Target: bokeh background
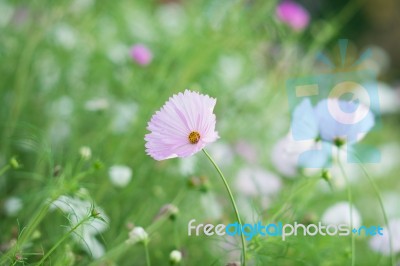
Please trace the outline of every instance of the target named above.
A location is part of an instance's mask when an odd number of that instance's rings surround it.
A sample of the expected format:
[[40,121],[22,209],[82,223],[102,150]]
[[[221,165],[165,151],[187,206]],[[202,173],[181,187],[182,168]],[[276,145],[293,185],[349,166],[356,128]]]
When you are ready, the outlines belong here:
[[[232,223],[235,218],[223,184],[202,153],[183,159],[174,159],[158,162],[145,154],[144,137],[148,120],[173,94],[188,89],[202,92],[216,98],[217,129],[221,138],[207,148],[226,175],[235,195],[244,221],[318,223],[348,221],[348,187],[352,192],[355,220],[364,225],[385,225],[380,199],[393,229],[394,256],[388,256],[388,241],[367,236],[357,236],[353,253],[357,265],[388,265],[399,260],[400,199],[398,178],[400,150],[399,124],[400,98],[400,2],[395,0],[373,1],[299,1],[281,15],[278,11],[283,2],[250,0],[246,1],[210,0],[176,1],[106,1],[84,0],[62,1],[12,1],[0,0],[0,242],[1,263],[5,265],[28,265],[37,263],[55,246],[44,265],[147,265],[142,243],[128,244],[129,232],[136,227],[144,227],[149,237],[148,248],[152,265],[171,265],[170,252],[178,249],[182,255],[181,265],[223,265],[240,260],[240,240],[232,237],[188,237],[187,222],[194,218],[199,223]],[[359,66],[376,72],[380,96],[382,126],[371,133],[362,141],[379,148],[382,157],[380,163],[364,165],[379,189],[379,197],[360,166],[343,162],[351,183],[346,183],[335,162],[328,172],[321,170],[300,169],[291,156],[299,151],[295,143],[287,144],[290,116],[285,86],[288,79],[319,74],[325,70],[315,55],[324,50],[335,63],[338,58],[338,39],[349,39],[348,57],[352,60],[369,48],[372,55]],[[351,237],[297,236],[284,242],[278,237],[257,237],[248,243],[250,265],[345,265],[351,263]],[[92,220],[68,235],[68,231],[93,208],[103,219]]]

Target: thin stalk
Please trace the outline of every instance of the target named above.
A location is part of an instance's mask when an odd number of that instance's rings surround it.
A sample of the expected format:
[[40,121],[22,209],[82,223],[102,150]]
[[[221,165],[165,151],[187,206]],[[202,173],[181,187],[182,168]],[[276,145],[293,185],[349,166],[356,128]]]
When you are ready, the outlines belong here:
[[38,225],[42,220],[46,214],[48,210],[49,206],[47,204],[41,208],[36,214],[29,224],[24,228],[22,230],[18,238],[16,245],[0,258],[0,265],[5,265],[6,261],[9,260],[10,257],[15,258],[15,254],[19,251],[20,248],[25,242],[31,236]]
[[10,170],[8,169],[12,166],[8,165],[6,165],[0,169],[0,176],[4,174],[7,170]]
[[270,221],[275,221],[285,210],[286,205],[298,195],[302,193],[304,190],[308,189],[317,183],[320,179],[321,178],[309,178],[311,179],[307,179],[306,183],[303,185],[295,189],[292,189],[292,191],[290,194],[283,203],[281,208],[276,212],[274,214],[269,220]]
[[151,266],[151,264],[148,248],[148,241],[146,241],[144,242],[144,246],[146,257],[146,264],[147,266]]
[[46,254],[46,255],[42,257],[42,258],[37,265],[42,265],[49,256],[57,249],[59,245],[67,239],[70,235],[72,233],[80,226],[84,223],[88,221],[93,216],[88,216],[83,219],[66,233]]
[[[341,172],[346,181],[348,198],[350,205],[350,230],[353,230],[353,207],[352,194],[349,180],[344,169],[340,159],[340,149],[338,146],[337,153],[337,161]],[[354,234],[351,234],[351,265],[354,266],[355,264],[355,239]]]
[[384,221],[388,231],[389,237],[389,246],[390,252],[389,254],[391,258],[391,262],[392,266],[396,266],[395,256],[393,252],[393,241],[391,233],[391,229],[389,228],[389,224],[387,215],[384,206],[382,198],[379,189],[376,184],[368,173],[358,156],[354,154],[357,159],[359,162],[360,167],[370,183],[373,188],[376,195],[378,199],[379,204],[383,214]]
[[[126,252],[127,252],[131,245],[125,241],[108,251],[98,260],[94,261],[88,265],[91,266],[102,265],[102,263],[108,259],[115,259],[117,258]],[[164,222],[168,220],[168,215],[165,215],[154,221],[151,225],[147,227],[145,231],[151,236]],[[177,205],[181,202],[184,197],[185,193],[186,190],[182,189],[181,190],[178,194],[177,194],[175,198],[171,203],[172,204]]]
[[[217,171],[221,178],[229,195],[232,205],[236,215],[236,217],[241,228],[243,228],[243,227],[239,213],[237,206],[234,199],[233,195],[225,177],[224,176],[222,172],[218,166],[205,149],[203,149],[203,152],[213,165]],[[242,266],[246,266],[246,245],[243,233],[241,233],[242,251]]]

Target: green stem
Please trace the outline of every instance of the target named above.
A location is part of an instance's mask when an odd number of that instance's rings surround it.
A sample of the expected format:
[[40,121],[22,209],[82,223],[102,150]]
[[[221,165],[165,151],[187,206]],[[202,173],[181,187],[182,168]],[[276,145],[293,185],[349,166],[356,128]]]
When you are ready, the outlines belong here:
[[50,205],[46,204],[40,209],[34,217],[34,218],[27,226],[23,228],[18,238],[16,245],[12,248],[5,254],[1,257],[0,261],[0,265],[5,265],[6,261],[10,258],[15,258],[16,253],[20,250],[20,248],[29,238],[47,213],[49,206]]
[[92,218],[92,216],[88,216],[83,219],[66,233],[46,254],[46,255],[42,257],[42,258],[38,263],[37,265],[42,265],[49,256],[57,249],[59,245],[67,239],[70,235],[72,233],[80,226],[91,218]]
[[273,222],[274,221],[286,210],[288,209],[286,208],[295,197],[303,192],[303,191],[308,189],[315,185],[320,180],[319,176],[318,178],[312,178],[306,179],[306,183],[305,184],[295,188],[294,190],[293,188],[289,196],[284,199],[286,200],[282,203],[282,207],[274,213],[274,215],[269,218],[269,221]]
[[396,266],[395,256],[393,252],[393,244],[392,239],[391,230],[389,226],[388,218],[384,207],[383,201],[378,188],[376,184],[370,176],[366,170],[359,157],[355,154],[354,154],[357,159],[359,162],[360,167],[372,186],[377,197],[379,202],[380,207],[382,211],[385,224],[387,228],[389,236],[389,248],[392,266]]
[[[233,195],[225,177],[224,176],[222,172],[218,166],[205,149],[203,149],[203,151],[207,158],[208,158],[215,168],[220,176],[227,190],[233,207],[236,215],[236,217],[241,228],[243,228],[243,227],[238,210],[237,206],[234,199]],[[244,236],[241,232],[242,252],[242,266],[246,266],[246,245],[244,237]]]
[[8,170],[10,170],[8,169],[12,166],[8,165],[6,165],[0,169],[0,176],[1,176]]
[[[124,253],[128,251],[131,245],[126,243],[126,241],[125,241],[108,251],[98,260],[94,261],[88,265],[90,266],[103,265],[106,260],[111,259],[116,259],[124,254]],[[151,236],[156,230],[168,220],[168,215],[165,215],[154,221],[151,225],[146,228],[146,232]],[[175,198],[171,203],[171,204],[176,205],[177,205],[177,207],[184,197],[186,191],[185,189],[181,189],[181,191],[177,194]]]
[[[342,174],[345,179],[347,187],[348,198],[350,205],[350,230],[353,230],[353,207],[352,194],[349,180],[346,174],[340,159],[340,149],[338,146],[337,153],[337,160],[340,170]],[[353,235],[350,231],[351,235],[351,265],[354,266],[355,264],[355,240],[354,233]]]
[[144,245],[146,257],[146,264],[147,266],[151,266],[151,264],[148,248],[148,241],[146,241],[148,240],[144,241]]

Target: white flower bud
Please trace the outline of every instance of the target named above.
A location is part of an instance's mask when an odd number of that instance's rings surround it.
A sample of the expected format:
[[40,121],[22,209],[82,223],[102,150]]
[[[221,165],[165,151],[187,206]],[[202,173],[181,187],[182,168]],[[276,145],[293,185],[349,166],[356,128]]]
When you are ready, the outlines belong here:
[[148,235],[146,231],[141,227],[134,227],[129,233],[129,237],[128,241],[129,243],[134,244],[140,242],[144,242],[148,241]]
[[90,148],[86,146],[84,146],[80,148],[80,151],[79,151],[82,158],[82,159],[87,160],[89,160],[91,157],[92,153]]
[[170,260],[173,264],[177,264],[181,262],[182,258],[182,253],[178,250],[173,250],[170,254]]

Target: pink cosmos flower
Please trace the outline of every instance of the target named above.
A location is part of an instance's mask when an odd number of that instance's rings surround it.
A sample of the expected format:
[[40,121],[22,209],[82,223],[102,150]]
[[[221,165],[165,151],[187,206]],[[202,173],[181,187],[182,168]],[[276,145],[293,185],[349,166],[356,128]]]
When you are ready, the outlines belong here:
[[153,57],[153,56],[150,50],[145,46],[141,44],[136,44],[138,45],[134,45],[131,49],[131,55],[134,61],[140,65],[144,66],[149,64],[151,61]]
[[308,11],[305,9],[300,5],[294,2],[289,0],[285,0],[278,5],[276,9],[276,13],[279,20],[288,25],[293,29],[296,31],[300,31],[307,27],[308,24],[310,19]]
[[146,143],[145,145],[147,154],[156,160],[162,160],[177,157],[187,157],[196,153],[202,149],[208,144],[213,142],[219,138],[218,134],[215,130],[216,118],[213,110],[217,100],[206,95],[196,92],[185,90],[185,92],[174,95],[167,101],[163,107],[152,116],[147,128],[151,132],[145,136]]

